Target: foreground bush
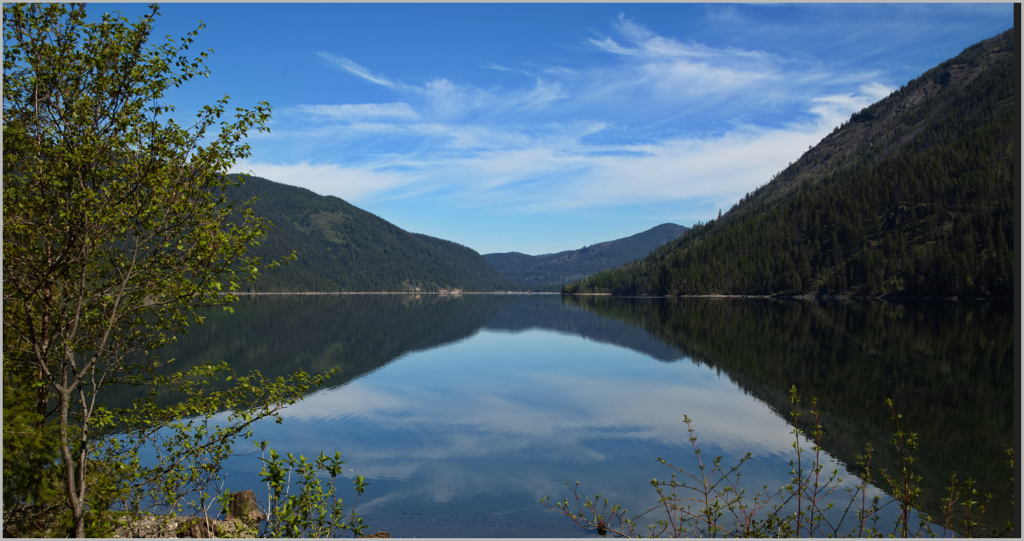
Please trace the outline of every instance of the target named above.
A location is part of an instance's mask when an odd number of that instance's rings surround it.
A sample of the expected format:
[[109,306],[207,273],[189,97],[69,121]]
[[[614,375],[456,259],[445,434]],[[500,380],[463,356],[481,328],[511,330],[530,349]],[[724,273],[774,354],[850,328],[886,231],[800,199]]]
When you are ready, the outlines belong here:
[[[967,537],[1015,534],[1014,524],[1007,523],[1004,530],[980,531],[980,519],[993,498],[991,494],[979,495],[972,480],[961,481],[954,472],[951,476],[948,496],[942,499],[942,512],[936,523],[918,504],[921,476],[913,472],[914,455],[918,447],[917,434],[904,431],[892,401],[886,400],[896,429],[892,442],[902,460],[902,471],[891,473],[881,469],[877,474],[891,490],[892,497],[883,503],[882,496],[867,497],[868,487],[876,477],[871,468],[872,446],[867,444],[863,455],[858,455],[859,483],[853,488],[845,488],[848,498],[845,506],[825,501],[834,495],[842,482],[838,469],[824,470],[820,446],[823,433],[815,400],[811,402],[810,414],[815,418],[808,434],[797,427],[800,398],[794,385],[790,390],[795,457],[790,463],[791,483],[772,491],[765,485],[751,500],[740,486],[741,466],[753,457],[749,452],[733,467],[722,466],[720,456],[705,464],[689,416],[683,415],[697,464],[696,473],[676,466],[659,457],[658,461],[673,470],[669,481],[650,480],[658,498],[656,505],[631,518],[626,510],[600,497],[581,499],[577,484],[571,488],[575,502],[574,508],[566,498],[552,506],[546,497],[540,501],[547,508],[567,516],[582,528],[624,537],[636,537],[641,517],[661,511],[663,517],[648,525],[646,534],[651,536],[746,537],[919,537],[954,536],[953,526],[963,527],[961,533]],[[891,529],[880,523],[882,510],[891,506],[898,508],[897,518]],[[800,444],[801,435],[814,443],[809,451]],[[1007,450],[1011,475],[1014,467],[1013,448]]]

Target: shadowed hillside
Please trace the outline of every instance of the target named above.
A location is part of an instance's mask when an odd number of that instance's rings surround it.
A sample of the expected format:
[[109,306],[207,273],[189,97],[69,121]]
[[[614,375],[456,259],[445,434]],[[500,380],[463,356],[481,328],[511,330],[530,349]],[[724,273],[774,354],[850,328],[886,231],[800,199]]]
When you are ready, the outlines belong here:
[[597,292],[650,295],[705,294],[777,294],[954,296],[1013,297],[1014,229],[1015,88],[1013,35],[1010,31],[971,47],[855,115],[764,186],[744,197],[720,219],[695,226],[692,232],[635,263],[565,286],[566,293]]
[[266,261],[283,259],[295,251],[298,258],[289,264],[265,271],[257,282],[244,284],[248,291],[298,292],[303,291],[335,292],[342,291],[436,291],[441,290],[490,291],[515,289],[515,285],[505,278],[475,251],[452,242],[407,232],[384,220],[333,196],[320,196],[309,190],[249,176],[245,184],[228,190],[228,198],[234,200],[258,199],[252,208],[257,216],[268,218],[275,225],[260,245],[250,249],[249,253]]
[[629,237],[596,244],[579,249],[535,256],[528,255],[517,252],[488,254],[484,256],[501,274],[527,289],[543,291],[559,291],[561,285],[644,257],[658,247],[677,238],[690,228],[667,223]]

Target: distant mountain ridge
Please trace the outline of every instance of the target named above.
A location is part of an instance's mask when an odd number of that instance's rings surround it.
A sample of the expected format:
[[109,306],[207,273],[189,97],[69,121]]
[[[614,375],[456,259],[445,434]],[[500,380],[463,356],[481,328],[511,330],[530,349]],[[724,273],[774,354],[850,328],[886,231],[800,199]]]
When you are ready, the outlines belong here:
[[1020,181],[1014,163],[1019,153],[1015,143],[1015,101],[1020,83],[1014,72],[1015,48],[1013,29],[972,46],[856,114],[765,185],[746,195],[721,218],[694,226],[693,231],[637,262],[566,285],[564,293],[602,292],[626,295],[814,295],[1014,297],[1015,183]]
[[410,233],[337,197],[319,195],[307,189],[277,183],[263,178],[247,175],[245,184],[227,190],[228,200],[242,201],[256,198],[253,210],[257,216],[268,218],[274,225],[259,246],[251,247],[248,253],[266,261],[283,259],[294,251],[299,255],[295,261],[263,272],[261,278],[254,283],[243,284],[243,288],[256,292],[438,291],[442,290],[495,291],[513,290],[517,287],[503,276],[475,251],[459,244],[425,235]]
[[596,244],[576,250],[533,256],[516,252],[487,254],[483,256],[503,275],[524,288],[558,291],[562,284],[578,280],[595,273],[622,265],[646,256],[653,250],[685,233],[690,228],[670,223],[665,223],[643,232],[628,237]]

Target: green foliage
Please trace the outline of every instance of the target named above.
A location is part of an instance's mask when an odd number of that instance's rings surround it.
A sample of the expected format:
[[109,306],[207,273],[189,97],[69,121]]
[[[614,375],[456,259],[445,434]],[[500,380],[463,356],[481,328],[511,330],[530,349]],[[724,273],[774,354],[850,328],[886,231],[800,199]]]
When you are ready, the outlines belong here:
[[[116,517],[132,522],[144,516],[155,514],[167,521],[182,514],[215,518],[225,511],[223,463],[232,454],[239,439],[250,439],[252,425],[262,419],[282,420],[279,413],[281,409],[300,400],[304,395],[322,386],[330,374],[312,377],[300,371],[287,377],[266,378],[257,371],[239,376],[225,364],[204,364],[186,372],[155,377],[148,396],[135,402],[131,407],[110,410],[116,428],[96,445],[90,463],[103,471],[102,477],[94,483],[93,492],[107,491],[112,495],[100,506],[93,506],[90,515]],[[159,407],[155,404],[159,390],[169,389],[183,398],[171,407]],[[214,421],[213,416],[228,410],[227,418]],[[105,522],[112,529],[112,517]]]
[[[368,484],[361,475],[353,481],[356,497],[346,518],[345,504],[337,495],[337,479],[343,472],[343,463],[338,452],[331,458],[322,453],[312,463],[301,455],[297,458],[290,452],[285,459],[272,449],[268,452],[271,458],[266,458],[267,442],[256,443],[263,453],[261,479],[267,483],[270,513],[262,528],[261,537],[286,537],[291,538],[308,537],[317,538],[342,536],[346,531],[351,531],[355,537],[362,537],[365,526],[356,511],[359,497],[363,494]],[[297,494],[290,493],[294,485]],[[327,478],[323,483],[320,479],[321,475]]]
[[[108,537],[113,535],[117,519],[133,520],[155,513],[169,518],[182,514],[208,516],[223,485],[222,464],[232,453],[238,439],[250,438],[252,423],[267,418],[281,419],[278,411],[324,384],[328,375],[311,377],[300,371],[287,378],[267,379],[256,371],[239,377],[223,363],[219,365],[203,365],[184,373],[156,377],[148,387],[151,393],[128,408],[109,410],[95,416],[108,418],[113,430],[92,444],[85,477],[89,488],[85,500],[88,511],[83,519],[84,532],[89,537]],[[28,479],[5,477],[5,501],[15,512],[4,519],[7,534],[23,536],[75,535],[76,524],[67,504],[53,447],[40,447],[49,452],[33,463],[43,473]],[[164,388],[184,398],[172,407],[156,407],[155,399]],[[14,445],[25,445],[25,438],[5,438],[5,445],[16,452],[4,457],[23,460],[32,456]],[[25,476],[33,474],[9,459],[5,467]],[[31,490],[42,490],[27,483],[40,482],[43,488],[52,487],[37,497]],[[213,421],[212,416],[223,411],[230,411],[226,420]],[[210,381],[223,389],[211,388]],[[43,427],[52,432],[52,424]]]
[[4,536],[40,536],[53,527],[53,516],[54,502],[60,489],[54,465],[58,457],[58,435],[53,424],[42,423],[43,417],[35,407],[38,394],[34,379],[25,374],[10,370],[9,364],[5,361],[3,381],[3,493],[5,497]]
[[[660,457],[658,461],[673,470],[669,481],[651,480],[658,497],[658,504],[635,516],[629,518],[628,511],[598,496],[581,501],[577,484],[572,489],[575,506],[566,498],[552,506],[547,497],[540,500],[544,506],[568,517],[582,529],[596,529],[602,536],[607,532],[624,537],[635,537],[640,518],[655,511],[663,511],[665,517],[648,525],[649,536],[746,537],[889,537],[935,537],[930,518],[917,504],[921,477],[912,472],[913,454],[916,448],[914,435],[903,432],[891,400],[887,403],[896,424],[894,442],[904,462],[903,472],[894,475],[882,474],[896,496],[883,504],[880,495],[868,499],[867,492],[872,480],[871,469],[872,448],[869,444],[857,463],[863,472],[856,487],[844,489],[848,496],[845,505],[826,502],[842,484],[837,468],[823,475],[820,441],[823,434],[815,399],[810,410],[815,419],[808,434],[798,428],[797,421],[801,415],[797,388],[790,388],[795,457],[791,462],[791,483],[773,491],[764,485],[751,500],[740,482],[740,468],[753,457],[749,452],[734,466],[727,469],[722,466],[720,456],[705,464],[689,417],[684,417],[697,466],[695,473],[668,463]],[[950,497],[945,500],[941,537],[946,537],[950,532],[957,497],[966,498],[960,505],[967,508],[967,517],[962,523],[969,538],[985,509],[973,510],[975,490],[969,480],[965,489],[957,489],[955,472],[951,478]],[[879,528],[880,511],[894,503],[899,510],[891,533]],[[809,462],[805,464],[801,439],[808,436],[813,443]],[[1005,532],[992,531],[986,535],[1004,535],[1015,531],[1011,522]],[[689,480],[678,481],[677,474]],[[852,528],[847,518],[855,520]]]
[[516,252],[488,254],[484,256],[499,272],[521,286],[536,291],[558,291],[562,284],[631,262],[646,256],[653,250],[685,233],[690,228],[667,223],[629,237],[597,244],[579,249],[550,254],[532,256]]
[[[258,371],[237,375],[224,364],[201,364],[173,373],[154,352],[205,319],[199,309],[231,303],[242,280],[258,277],[262,260],[245,252],[267,234],[266,219],[256,217],[246,203],[238,207],[226,193],[246,179],[223,174],[236,160],[250,155],[243,140],[250,129],[265,131],[271,109],[267,103],[227,113],[227,97],[203,108],[187,128],[170,118],[176,109],[162,102],[165,92],[197,76],[207,76],[204,52],[190,58],[189,47],[199,30],[157,46],[149,43],[158,7],[133,24],[116,13],[87,24],[84,5],[4,5],[4,345],[4,534],[17,535],[110,537],[121,519],[131,521],[155,512],[169,518],[185,510],[207,517],[223,489],[222,465],[239,439],[251,437],[251,425],[264,418],[280,420],[279,411],[320,386],[330,374],[312,377],[300,371],[286,377],[264,378]],[[102,397],[109,385],[136,387],[145,394],[129,407],[109,408]],[[305,511],[305,501],[274,516]],[[177,396],[173,404],[159,404],[157,399],[167,393]]]
[[[642,260],[563,287],[563,293],[603,293],[654,295],[887,295],[1013,297],[1014,254],[1014,115],[1013,36],[1008,32],[969,49],[862,112],[769,183],[745,197],[720,219],[696,225],[691,233]],[[967,65],[977,65],[977,76],[967,77]],[[941,76],[956,65],[958,77]]]
[[[137,506],[138,481],[170,488],[161,495],[179,502],[180,488],[202,481],[203,453],[218,457],[226,434],[181,421],[188,415],[208,415],[211,409],[234,409],[234,433],[302,393],[308,381],[301,379],[256,390],[244,377],[226,394],[208,393],[193,410],[143,408],[130,412],[109,411],[97,399],[108,384],[180,386],[189,396],[200,397],[189,378],[210,376],[211,369],[201,368],[176,380],[152,375],[162,360],[139,355],[172,342],[192,324],[203,321],[196,309],[229,303],[241,280],[257,277],[260,260],[244,253],[266,233],[265,221],[226,199],[224,190],[243,181],[222,175],[236,160],[250,155],[243,140],[250,129],[265,131],[271,109],[265,102],[228,114],[226,96],[183,125],[171,118],[176,109],[163,102],[166,92],[198,76],[207,76],[206,51],[190,57],[189,49],[199,29],[178,40],[150,44],[157,6],[133,25],[118,14],[104,14],[99,22],[87,23],[84,5],[4,4],[3,344],[5,384],[11,381],[15,405],[5,399],[5,425],[18,432],[5,446],[5,462],[47,463],[38,473],[60,481],[22,492],[36,477],[21,469],[5,487],[5,516],[43,507],[70,524],[67,534],[109,535],[108,508],[119,499]],[[139,465],[137,439],[167,426],[180,432],[164,479]],[[131,444],[101,434],[117,427]],[[51,462],[51,431],[56,431],[57,463]]]
[[259,281],[251,284],[245,289],[258,292],[419,291],[428,292],[457,289],[465,291],[500,291],[517,289],[515,285],[505,278],[475,251],[452,242],[407,232],[384,220],[333,196],[320,196],[307,189],[289,186],[254,177],[242,185],[230,187],[229,197],[240,200],[256,199],[252,207],[256,214],[271,221],[276,227],[249,253],[267,259],[281,259],[295,251],[297,259],[287,265],[265,272]]
[[[187,510],[206,517],[222,488],[222,463],[231,455],[237,440],[252,437],[251,427],[258,420],[270,418],[281,423],[280,410],[320,387],[334,371],[314,378],[299,370],[288,377],[266,378],[256,370],[239,376],[224,363],[200,365],[186,372],[154,377],[147,396],[134,402],[131,407],[111,410],[115,430],[98,445],[94,457],[99,463],[109,464],[123,474],[116,482],[122,489],[114,508],[136,516],[148,511],[173,516]],[[181,398],[175,405],[160,407],[155,403],[159,393],[167,389]],[[212,420],[214,414],[228,411],[227,420]],[[152,456],[143,462],[142,453],[148,450]]]

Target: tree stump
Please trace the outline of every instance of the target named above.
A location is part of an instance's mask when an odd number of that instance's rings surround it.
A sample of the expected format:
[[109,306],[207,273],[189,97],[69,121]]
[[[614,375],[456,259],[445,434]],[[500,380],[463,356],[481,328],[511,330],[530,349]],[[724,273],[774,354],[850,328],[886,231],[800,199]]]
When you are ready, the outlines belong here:
[[260,511],[256,501],[255,494],[251,489],[232,493],[232,502],[227,516],[228,520],[237,518],[241,519],[245,522],[251,524],[258,523],[266,518],[264,514]]

